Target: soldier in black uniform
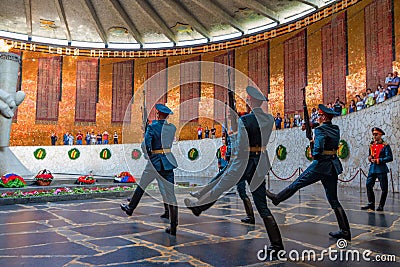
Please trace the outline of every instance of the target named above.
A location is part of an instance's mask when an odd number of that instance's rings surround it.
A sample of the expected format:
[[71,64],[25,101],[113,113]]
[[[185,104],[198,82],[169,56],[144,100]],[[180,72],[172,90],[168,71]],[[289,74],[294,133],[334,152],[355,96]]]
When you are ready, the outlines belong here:
[[314,159],[310,166],[291,184],[277,194],[275,194],[267,190],[267,197],[271,199],[274,205],[277,205],[295,194],[299,189],[317,182],[321,181],[325,189],[326,196],[330,204],[336,215],[340,230],[336,232],[330,232],[329,235],[335,238],[344,238],[351,241],[350,228],[346,214],[339,201],[337,195],[337,188],[338,176],[343,170],[340,160],[336,155],[340,139],[340,130],[337,125],[333,125],[331,121],[334,116],[339,116],[339,114],[321,104],[317,107],[319,108],[318,121],[320,126],[314,129],[315,136],[314,141],[314,146],[312,153]]
[[249,184],[256,208],[264,222],[271,244],[268,249],[270,257],[275,257],[278,252],[284,248],[279,228],[270,210],[267,205],[266,196],[266,192],[265,177],[271,166],[266,149],[272,130],[274,122],[273,116],[264,112],[261,107],[262,102],[268,100],[260,91],[253,87],[249,86],[246,89],[248,96],[247,100],[249,105],[252,109],[251,113],[240,117],[238,123],[238,131],[237,136],[232,136],[232,146],[233,152],[231,162],[221,176],[218,181],[210,191],[204,195],[195,203],[189,199],[185,199],[185,205],[192,211],[195,216],[199,216],[204,211],[209,208],[215,203],[219,196],[239,182],[245,180]]

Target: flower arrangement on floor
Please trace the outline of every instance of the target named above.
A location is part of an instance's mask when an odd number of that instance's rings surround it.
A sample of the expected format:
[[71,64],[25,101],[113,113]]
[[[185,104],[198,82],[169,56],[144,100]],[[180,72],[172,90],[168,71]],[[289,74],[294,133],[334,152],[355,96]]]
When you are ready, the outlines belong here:
[[136,189],[136,185],[131,186],[123,186],[101,187],[96,187],[86,188],[82,187],[72,188],[64,187],[48,189],[36,190],[23,192],[22,190],[6,192],[0,194],[0,198],[23,198],[40,197],[49,196],[66,195],[83,194],[104,193],[109,192],[128,191]]
[[0,184],[1,187],[12,188],[16,188],[25,187],[26,185],[26,183],[22,177],[16,174],[12,173],[8,173],[4,175],[3,175],[1,179]]
[[46,186],[50,185],[53,179],[53,176],[49,170],[44,169],[44,170],[39,171],[37,175],[35,177],[35,183],[40,186]]
[[78,177],[78,178],[75,183],[76,184],[81,184],[79,185],[88,184],[94,184],[96,181],[92,175],[90,173],[89,175],[85,175]]
[[119,174],[114,176],[114,182],[123,183],[135,183],[136,181],[136,179],[128,172],[122,172]]

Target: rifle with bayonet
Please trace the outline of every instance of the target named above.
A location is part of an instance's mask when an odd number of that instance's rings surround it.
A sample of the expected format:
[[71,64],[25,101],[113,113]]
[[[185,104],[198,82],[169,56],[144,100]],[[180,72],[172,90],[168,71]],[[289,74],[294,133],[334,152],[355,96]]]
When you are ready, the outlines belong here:
[[[142,115],[142,122],[143,131],[143,136],[144,138],[149,124],[146,103],[146,92],[144,88],[143,93],[143,98]],[[141,145],[141,147],[145,158],[148,159],[148,155],[144,139]]]
[[231,52],[229,50],[228,53],[228,68],[227,72],[228,76],[228,102],[230,114],[231,123],[231,127],[233,132],[237,132],[238,128],[236,102],[235,97],[235,93],[233,87],[232,89],[231,80],[231,74],[230,59]]
[[310,142],[310,147],[311,151],[312,151],[314,143],[313,142],[313,134],[311,128],[309,115],[306,100],[306,92],[305,88],[302,88],[303,96],[303,105],[304,119],[306,135],[307,138]]

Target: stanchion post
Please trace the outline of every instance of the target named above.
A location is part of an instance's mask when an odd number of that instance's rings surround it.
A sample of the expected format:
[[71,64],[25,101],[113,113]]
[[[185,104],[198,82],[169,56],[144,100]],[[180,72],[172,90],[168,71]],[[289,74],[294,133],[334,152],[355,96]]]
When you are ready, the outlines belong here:
[[392,185],[392,192],[394,193],[395,192],[394,187],[394,183],[392,175],[392,169],[389,169],[391,183]]
[[362,171],[361,166],[359,170],[360,174],[360,183],[359,184],[360,194],[362,194]]
[[270,172],[267,173],[267,178],[268,190],[270,190]]

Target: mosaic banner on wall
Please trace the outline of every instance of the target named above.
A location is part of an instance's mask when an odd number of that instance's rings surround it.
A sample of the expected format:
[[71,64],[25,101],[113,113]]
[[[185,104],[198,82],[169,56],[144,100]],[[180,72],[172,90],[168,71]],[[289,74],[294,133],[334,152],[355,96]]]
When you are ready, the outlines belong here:
[[167,71],[162,71],[167,68],[167,58],[156,61],[147,63],[147,81],[145,84],[145,91],[146,97],[145,95],[147,111],[149,113],[148,118],[151,121],[156,119],[156,113],[154,108],[155,104],[159,103],[164,104],[167,102]]
[[346,68],[347,64],[346,60],[347,54],[347,41],[346,12],[338,15],[325,25],[322,28],[321,34],[322,40],[322,73],[323,103],[334,103],[338,97],[346,104]]
[[303,108],[302,103],[302,94],[301,89],[307,86],[307,37],[305,29],[291,38],[285,40],[284,45],[284,105],[285,113],[292,114],[296,112],[302,112]]
[[[215,64],[214,71],[214,99],[219,101],[223,103],[227,103],[228,99],[228,85],[230,82],[231,88],[235,88],[235,75],[234,71],[231,71],[230,75],[230,81],[228,78],[228,66],[235,69],[235,52],[236,51],[232,50],[218,56],[214,57],[214,62],[220,64]],[[225,117],[225,106],[214,102],[214,120],[223,121]]]
[[[200,89],[201,83],[199,82],[191,82],[194,81],[201,81],[201,62],[196,63],[186,64],[182,64],[180,67],[180,79],[181,83],[180,88],[180,110],[179,108],[180,120],[181,122],[198,121],[199,113],[199,99],[201,95]],[[196,56],[186,60],[181,61],[181,63],[187,63],[199,61],[201,60],[200,56]]]

